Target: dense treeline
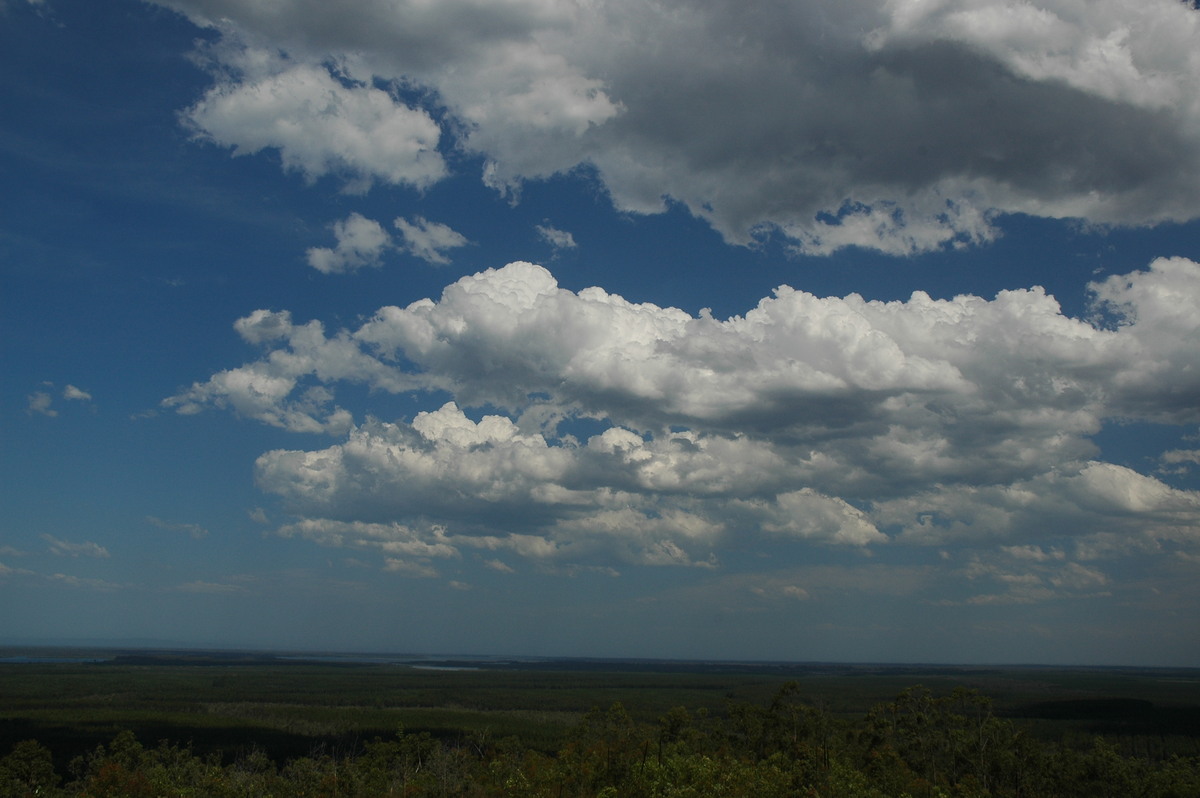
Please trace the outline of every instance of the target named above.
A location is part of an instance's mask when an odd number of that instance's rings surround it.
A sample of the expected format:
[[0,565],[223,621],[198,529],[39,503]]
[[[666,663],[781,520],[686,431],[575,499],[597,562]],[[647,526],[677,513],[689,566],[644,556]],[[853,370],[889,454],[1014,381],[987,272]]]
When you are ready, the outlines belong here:
[[802,700],[794,683],[785,686],[768,704],[734,703],[721,715],[673,709],[653,724],[637,723],[620,704],[588,713],[553,757],[527,747],[515,738],[493,741],[480,734],[453,742],[401,731],[391,739],[377,739],[351,752],[314,751],[308,756],[277,763],[256,749],[225,762],[218,756],[200,757],[185,746],[166,742],[147,748],[129,731],[71,762],[67,773],[57,773],[50,750],[35,740],[20,742],[0,762],[0,798],[35,796],[86,796],[90,798],[155,798],[159,796],[208,796],[231,798],[346,796],[506,796],[535,798],[622,797],[682,798],[700,796],[883,798],[937,796],[1015,798],[1193,798],[1200,795],[1200,757],[1140,758],[1124,756],[1100,737],[1084,748],[1033,740],[1011,721],[994,716],[989,699],[965,688],[940,697],[918,686],[853,721],[842,720]]

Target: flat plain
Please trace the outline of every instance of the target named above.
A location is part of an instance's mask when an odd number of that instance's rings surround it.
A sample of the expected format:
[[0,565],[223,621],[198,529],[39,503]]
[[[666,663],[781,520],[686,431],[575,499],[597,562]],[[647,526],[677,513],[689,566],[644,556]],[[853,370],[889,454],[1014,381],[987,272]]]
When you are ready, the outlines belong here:
[[235,758],[254,748],[279,761],[320,751],[351,754],[369,740],[394,736],[398,731],[423,732],[447,741],[489,742],[511,737],[535,751],[554,752],[589,710],[620,703],[635,721],[652,724],[675,707],[719,716],[738,704],[766,704],[790,681],[803,701],[836,717],[857,719],[911,687],[922,686],[941,696],[963,687],[991,698],[994,714],[1013,720],[1035,736],[1083,746],[1100,734],[1131,756],[1200,755],[1200,669],[1095,668],[554,659],[420,658],[206,651],[149,651],[0,649],[0,755],[22,739],[38,739],[63,763],[129,729],[148,746],[163,741],[190,746],[196,753]]

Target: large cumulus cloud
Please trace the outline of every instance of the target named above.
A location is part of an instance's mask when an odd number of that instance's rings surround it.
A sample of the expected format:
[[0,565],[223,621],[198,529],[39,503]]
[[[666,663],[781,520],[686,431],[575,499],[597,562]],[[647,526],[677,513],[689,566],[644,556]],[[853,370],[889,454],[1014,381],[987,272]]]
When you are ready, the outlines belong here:
[[[297,325],[286,312],[256,311],[234,325],[247,342],[264,348],[263,357],[194,385],[164,403],[188,414],[219,405],[290,431],[348,434],[327,448],[268,451],[257,462],[259,484],[312,527],[293,526],[290,533],[369,546],[415,540],[427,546],[503,550],[541,560],[716,565],[724,549],[800,541],[868,547],[891,542],[1001,541],[1016,546],[1049,529],[1081,558],[1103,551],[1193,548],[1200,542],[1200,496],[1103,458],[1091,439],[1108,419],[1200,422],[1200,263],[1163,258],[1138,271],[1093,284],[1093,318],[1069,318],[1041,288],[937,300],[919,292],[904,302],[867,301],[856,295],[822,298],[783,286],[743,315],[723,320],[626,300],[601,289],[565,290],[539,265],[517,263],[462,278],[433,299],[382,308],[356,328],[328,335],[317,321]],[[358,419],[336,403],[336,388],[346,382],[393,393],[447,391],[454,399],[407,420]]]
[[[1200,12],[1180,1],[973,0],[966,2],[843,0],[708,0],[686,4],[621,0],[506,0],[502,2],[379,0],[346,3],[156,0],[222,32],[222,43],[209,51],[216,86],[184,114],[199,135],[246,152],[276,146],[286,164],[311,176],[341,171],[354,189],[375,181],[426,185],[444,173],[438,147],[450,142],[487,159],[485,179],[503,192],[517,190],[522,182],[586,165],[595,171],[619,209],[655,213],[670,197],[709,221],[729,239],[744,243],[763,230],[780,230],[802,252],[825,253],[853,244],[900,254],[988,240],[997,212],[1083,218],[1095,223],[1140,224],[1195,218],[1200,212]],[[447,112],[439,132],[429,109]]]

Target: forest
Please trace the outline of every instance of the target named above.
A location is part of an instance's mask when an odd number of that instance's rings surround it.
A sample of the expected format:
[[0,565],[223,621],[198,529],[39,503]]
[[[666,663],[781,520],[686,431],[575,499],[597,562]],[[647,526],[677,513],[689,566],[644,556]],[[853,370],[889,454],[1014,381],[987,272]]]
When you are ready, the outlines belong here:
[[533,663],[474,665],[339,664],[189,656],[181,658],[123,657],[100,663],[0,665],[0,796],[230,796],[490,796],[567,797],[810,796],[856,798],[1130,796],[1192,798],[1200,794],[1200,672],[1128,672],[1101,670],[731,666],[648,663]]

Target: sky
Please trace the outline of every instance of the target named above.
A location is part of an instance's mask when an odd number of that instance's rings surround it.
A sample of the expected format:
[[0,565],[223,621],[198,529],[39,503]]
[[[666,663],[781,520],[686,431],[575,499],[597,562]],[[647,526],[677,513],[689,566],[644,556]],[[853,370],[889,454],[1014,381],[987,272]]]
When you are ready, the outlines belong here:
[[1200,666],[1200,92],[1200,10],[1181,0],[695,0],[0,0],[0,644],[98,643],[325,651],[750,660]]

